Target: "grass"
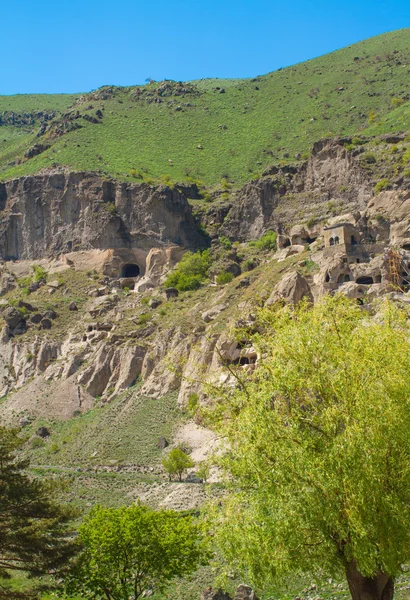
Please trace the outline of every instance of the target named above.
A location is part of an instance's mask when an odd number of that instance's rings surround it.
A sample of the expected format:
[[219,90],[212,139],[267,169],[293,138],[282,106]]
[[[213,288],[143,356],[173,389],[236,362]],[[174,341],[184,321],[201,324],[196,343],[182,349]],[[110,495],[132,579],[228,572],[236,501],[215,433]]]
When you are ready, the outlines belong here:
[[[188,180],[200,180],[208,186],[216,186],[225,191],[230,184],[240,185],[261,173],[266,166],[275,162],[289,162],[309,151],[313,142],[325,136],[351,135],[369,128],[373,130],[396,129],[407,124],[408,102],[400,103],[408,97],[410,86],[407,66],[410,62],[409,30],[401,30],[373,38],[321,57],[256,78],[244,80],[221,80],[209,79],[193,82],[185,96],[176,95],[177,85],[171,95],[160,96],[163,85],[154,83],[139,87],[115,88],[108,94],[97,93],[85,95],[79,104],[78,96],[28,96],[0,97],[0,110],[20,112],[41,108],[54,109],[59,115],[76,102],[71,110],[79,111],[81,128],[56,138],[48,136],[34,138],[39,125],[24,128],[0,127],[0,176],[4,180],[35,172],[53,165],[65,165],[73,169],[98,170],[110,176],[131,181],[170,182]],[[53,144],[45,152],[29,160],[24,160],[24,150],[36,141]],[[98,124],[87,121],[82,116],[94,117],[98,109],[104,115]]]

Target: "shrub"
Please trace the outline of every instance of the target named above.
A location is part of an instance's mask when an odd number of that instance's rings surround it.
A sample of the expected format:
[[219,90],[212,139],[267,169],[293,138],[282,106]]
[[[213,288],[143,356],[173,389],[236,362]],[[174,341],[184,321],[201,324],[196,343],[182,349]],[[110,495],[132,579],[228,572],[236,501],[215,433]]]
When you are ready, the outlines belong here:
[[45,441],[40,437],[36,436],[31,440],[30,445],[32,449],[36,449],[43,448],[45,445]]
[[38,265],[36,265],[32,267],[34,272],[33,277],[34,282],[38,282],[46,279],[47,275],[47,274],[46,270],[42,267]]
[[208,276],[209,269],[212,261],[209,250],[205,250],[205,251],[193,253],[188,251],[183,257],[173,272],[169,275],[164,283],[165,287],[175,287],[180,292],[198,289]]
[[269,231],[263,235],[259,240],[250,242],[248,246],[254,247],[260,250],[276,250],[277,244],[277,233],[273,231]]
[[372,153],[368,152],[362,155],[362,161],[368,164],[375,164],[376,162],[376,156]]
[[312,217],[308,219],[306,223],[307,228],[310,229],[317,223],[317,219],[316,217]]
[[151,314],[149,313],[144,313],[140,314],[137,320],[137,322],[140,326],[141,325],[148,323],[151,319]]
[[375,185],[374,190],[377,193],[379,193],[384,190],[388,190],[392,188],[392,184],[391,183],[388,179],[385,178],[381,180]]
[[196,393],[191,393],[188,399],[187,406],[187,412],[192,416],[194,416],[198,407],[199,399],[198,394]]
[[216,283],[219,285],[223,285],[229,283],[234,279],[234,275],[230,272],[225,271],[220,273],[216,276]]
[[170,481],[173,475],[178,475],[179,481],[182,481],[182,475],[188,468],[192,468],[195,464],[191,458],[180,448],[173,448],[167,456],[163,458],[162,463],[164,469],[169,476]]
[[402,98],[397,97],[393,97],[391,101],[391,106],[394,108],[396,108],[404,104],[405,102],[406,101]]
[[242,265],[242,270],[245,271],[250,271],[254,269],[257,265],[257,263],[255,259],[250,258],[245,260]]
[[232,243],[230,239],[225,236],[221,236],[219,239],[219,243],[226,249],[228,250],[232,248]]

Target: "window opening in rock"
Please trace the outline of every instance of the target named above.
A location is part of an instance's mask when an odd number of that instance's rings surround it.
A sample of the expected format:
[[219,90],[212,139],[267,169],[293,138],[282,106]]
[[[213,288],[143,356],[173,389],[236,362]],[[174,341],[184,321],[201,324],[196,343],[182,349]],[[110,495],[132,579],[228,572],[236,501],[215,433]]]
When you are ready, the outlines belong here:
[[375,282],[377,283],[381,283],[382,280],[382,276],[381,275],[377,275],[375,278]]
[[374,282],[372,277],[366,276],[361,276],[363,277],[359,277],[356,281],[357,284],[366,285],[372,285]]
[[[349,277],[349,276],[342,273],[338,276],[337,283],[339,284],[344,283],[346,280],[346,277]],[[350,278],[347,280],[348,281],[350,281]]]
[[406,250],[410,251],[410,244],[405,244],[401,247],[405,250]]
[[344,277],[344,282],[350,282],[350,277],[347,273]]
[[348,258],[347,257],[343,257],[342,262],[344,263],[348,263]]
[[352,245],[356,245],[358,243],[353,234],[351,237],[351,243]]
[[333,237],[331,237],[329,241],[331,247],[332,246],[335,244],[335,241]]
[[340,243],[339,237],[337,236],[335,236],[334,240],[334,244],[337,245]]
[[359,264],[360,262],[360,258],[356,258],[356,263]]
[[327,272],[325,277],[325,281],[327,284],[330,280],[330,276],[328,272]]
[[139,276],[140,272],[140,270],[137,264],[124,264],[121,270],[121,277],[124,278],[130,278]]
[[291,244],[290,240],[289,239],[288,237],[284,242],[283,244],[283,248],[289,247]]

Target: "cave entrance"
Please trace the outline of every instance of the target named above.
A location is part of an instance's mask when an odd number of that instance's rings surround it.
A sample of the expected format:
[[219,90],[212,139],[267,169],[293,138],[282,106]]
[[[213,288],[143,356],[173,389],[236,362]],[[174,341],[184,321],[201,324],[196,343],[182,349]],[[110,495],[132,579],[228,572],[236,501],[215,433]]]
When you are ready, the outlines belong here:
[[123,278],[131,278],[138,277],[140,274],[140,269],[138,265],[136,264],[129,263],[123,265],[121,271],[121,275],[119,275]]
[[366,276],[361,276],[363,277],[359,277],[356,281],[357,284],[368,285],[372,285],[374,282],[372,277]]

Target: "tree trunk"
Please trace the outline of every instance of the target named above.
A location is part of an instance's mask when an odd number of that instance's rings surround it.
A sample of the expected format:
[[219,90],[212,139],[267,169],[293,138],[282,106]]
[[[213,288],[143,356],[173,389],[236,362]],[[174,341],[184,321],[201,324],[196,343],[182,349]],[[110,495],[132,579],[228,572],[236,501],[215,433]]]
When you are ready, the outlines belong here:
[[355,561],[351,561],[346,568],[346,575],[352,600],[392,600],[394,592],[394,582],[393,578],[384,573],[379,573],[372,577],[364,577],[358,570]]

